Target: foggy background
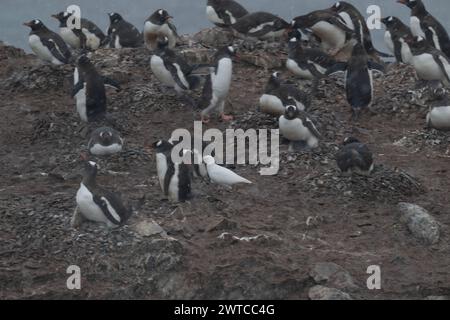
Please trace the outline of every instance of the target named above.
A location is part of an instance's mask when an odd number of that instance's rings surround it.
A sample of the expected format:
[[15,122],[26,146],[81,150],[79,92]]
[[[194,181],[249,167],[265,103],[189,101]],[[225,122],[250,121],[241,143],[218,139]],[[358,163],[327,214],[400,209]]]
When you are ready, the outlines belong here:
[[[58,32],[58,21],[49,15],[65,10],[70,4],[75,4],[81,7],[82,17],[89,19],[95,23],[106,32],[109,23],[108,12],[118,12],[127,20],[142,30],[144,21],[157,9],[164,8],[174,17],[174,23],[177,27],[180,34],[194,33],[204,28],[213,26],[205,17],[206,0],[130,0],[124,1],[109,0],[0,0],[0,40],[12,45],[22,48],[29,52],[28,39],[29,28],[21,24],[36,18],[40,19],[51,29]],[[305,14],[313,10],[329,8],[336,0],[284,0],[280,1],[268,0],[237,0],[250,11],[267,11],[278,15],[289,21],[296,16]],[[349,0],[367,17],[366,10],[369,5],[379,5],[382,10],[382,16],[393,15],[398,16],[409,26],[409,8],[396,2],[396,0]],[[450,5],[449,0],[424,0],[428,10],[450,31],[450,21],[447,16]],[[386,48],[383,40],[384,30],[373,30],[372,35],[377,48],[386,52]]]

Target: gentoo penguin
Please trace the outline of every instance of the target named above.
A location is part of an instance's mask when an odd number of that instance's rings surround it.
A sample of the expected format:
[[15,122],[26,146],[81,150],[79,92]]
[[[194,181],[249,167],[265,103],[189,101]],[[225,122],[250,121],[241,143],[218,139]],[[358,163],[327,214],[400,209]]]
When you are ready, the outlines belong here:
[[143,37],[137,28],[130,23],[123,19],[121,15],[117,13],[109,13],[110,25],[108,29],[109,48],[123,48],[125,47],[134,48],[142,46],[143,42]]
[[333,55],[337,54],[341,50],[345,47],[347,43],[351,38],[354,33],[354,31],[349,28],[338,15],[328,10],[317,10],[305,15],[294,18],[292,22],[292,28],[311,29],[314,35],[316,35],[321,41],[321,46],[323,50],[328,52]]
[[336,71],[345,71],[346,85],[346,94],[347,100],[352,108],[353,113],[352,117],[354,120],[358,119],[361,111],[365,108],[371,105],[373,98],[373,81],[372,70],[376,70],[384,73],[384,67],[370,60],[362,44],[357,42],[354,46],[350,60],[346,63],[338,63],[333,67],[329,69],[327,73],[330,74]]
[[172,154],[173,145],[167,141],[161,140],[153,144],[153,146],[156,151],[156,163],[159,182],[164,195],[168,197],[170,201],[177,202],[185,202],[191,198],[191,173],[190,166],[182,162],[180,163],[173,163],[171,152]]
[[69,19],[73,14],[69,12],[61,12],[51,16],[56,19],[60,22],[60,34],[64,41],[69,44],[72,48],[77,49],[81,49],[96,50],[102,45],[106,38],[103,32],[97,25],[90,21],[82,17],[80,20],[81,29],[77,29],[72,26],[68,25]]
[[411,9],[411,16],[410,21],[411,30],[414,36],[424,38],[432,44],[437,49],[445,53],[450,58],[450,39],[447,32],[440,22],[427,11],[422,1],[423,0],[398,0],[398,2],[407,6]]
[[387,47],[394,55],[398,63],[403,63],[407,64],[411,63],[412,57],[411,51],[409,45],[406,41],[406,39],[411,38],[412,34],[410,30],[401,20],[393,16],[389,16],[380,20],[386,27],[385,37],[385,42]]
[[34,53],[41,59],[56,65],[68,64],[71,57],[71,53],[63,39],[57,34],[47,28],[40,20],[36,19],[24,24],[26,26],[30,27],[31,31],[29,35],[29,44]]
[[302,34],[296,29],[290,32],[289,31],[288,57],[286,64],[287,69],[294,74],[304,79],[312,80],[312,79],[324,77],[327,70],[336,63],[335,59],[319,49],[305,48],[302,47]]
[[177,41],[178,36],[177,31],[175,27],[170,21],[171,17],[166,10],[158,9],[145,21],[144,30],[144,40],[146,45],[149,50],[153,50],[157,49],[158,43],[158,39],[163,37],[167,37],[169,42],[169,48],[171,49],[175,48]]
[[168,40],[167,37],[158,41],[158,47],[154,52],[151,58],[150,64],[152,72],[160,82],[164,85],[174,89],[179,95],[183,95],[189,101],[190,97],[186,96],[186,91],[196,89],[200,83],[200,78],[197,76],[192,74],[196,67],[189,65],[183,57],[177,54],[172,50],[168,48]]
[[410,38],[406,40],[410,47],[412,55],[412,63],[419,79],[430,81],[441,81],[446,87],[450,87],[450,59],[441,51],[432,46],[428,41],[421,37],[416,37],[413,39]]
[[248,11],[241,5],[237,2],[233,0],[208,0],[207,2],[206,13],[208,20],[215,24],[216,26],[221,27],[228,27],[235,23],[239,19],[248,14]]
[[373,156],[371,152],[367,146],[355,138],[350,137],[345,139],[343,143],[343,147],[337,152],[336,157],[336,161],[339,168],[344,175],[350,175],[354,173],[362,175],[370,175],[374,168]]
[[117,131],[111,128],[107,127],[101,127],[92,132],[90,139],[88,143],[88,148],[89,152],[93,155],[100,156],[105,156],[115,154],[121,152],[123,147],[123,140],[120,135]]
[[267,84],[265,92],[261,97],[259,103],[261,112],[269,114],[278,117],[285,114],[285,106],[288,105],[295,104],[299,110],[304,111],[309,103],[309,98],[306,94],[299,90],[297,86],[293,84],[282,83],[279,77],[280,73],[275,71],[271,76]]
[[206,164],[208,175],[211,181],[212,182],[228,188],[230,188],[238,184],[252,184],[252,182],[238,175],[232,171],[226,168],[216,164],[214,158],[208,155],[203,158],[204,163]]
[[132,211],[131,208],[125,207],[121,198],[118,193],[111,192],[96,184],[96,179],[98,168],[97,164],[94,162],[85,160],[83,178],[76,196],[77,209],[72,220],[72,226],[76,227],[82,218],[91,221],[105,223],[108,228],[122,226],[131,215]]
[[72,93],[72,97],[75,97],[76,101],[77,111],[82,121],[86,122],[90,122],[102,119],[106,113],[106,101],[105,83],[106,83],[119,89],[117,84],[113,81],[105,77],[102,77],[97,71],[94,66],[86,55],[81,55],[77,61],[77,66],[74,72],[74,88]]
[[225,115],[224,110],[225,104],[229,91],[231,85],[233,66],[232,58],[236,56],[236,50],[232,45],[226,46],[218,50],[214,57],[215,64],[214,67],[210,68],[210,73],[206,80],[199,105],[203,110],[201,114],[202,121],[205,123],[209,122],[209,116],[213,111],[217,111],[221,117],[223,121],[229,121],[233,119],[231,116]]
[[285,138],[290,141],[290,151],[295,150],[298,146],[301,149],[307,148],[312,149],[318,147],[321,136],[313,122],[309,118],[305,112],[301,111],[294,105],[286,106],[285,114],[279,118],[279,127],[281,135]]
[[450,106],[439,106],[431,109],[427,115],[426,121],[429,128],[433,128],[439,130],[446,131],[450,131]]
[[256,12],[248,14],[237,20],[231,27],[238,33],[247,37],[256,38],[260,40],[270,40],[279,38],[283,36],[289,27],[289,23],[281,18],[270,13],[264,12]]
[[380,52],[375,49],[373,45],[370,32],[364,17],[356,7],[349,3],[344,1],[338,1],[331,7],[331,11],[337,13],[342,19],[345,23],[347,27],[355,32],[355,37],[357,37],[359,42],[363,43],[364,47],[366,51],[369,55],[379,55],[384,57],[388,57],[389,55]]

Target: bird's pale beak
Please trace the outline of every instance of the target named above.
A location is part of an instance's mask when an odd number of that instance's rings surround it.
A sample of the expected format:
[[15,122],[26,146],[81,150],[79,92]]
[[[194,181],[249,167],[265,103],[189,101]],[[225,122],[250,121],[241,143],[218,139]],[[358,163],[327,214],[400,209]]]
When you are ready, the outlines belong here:
[[31,25],[31,22],[26,22],[22,24],[25,26],[30,27],[31,27],[32,23]]

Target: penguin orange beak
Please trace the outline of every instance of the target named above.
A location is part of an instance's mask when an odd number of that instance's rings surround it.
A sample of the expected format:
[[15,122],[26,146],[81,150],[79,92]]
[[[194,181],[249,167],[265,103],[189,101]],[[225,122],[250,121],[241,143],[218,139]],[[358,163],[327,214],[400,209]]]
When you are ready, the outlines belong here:
[[398,3],[406,5],[407,4],[407,0],[397,0],[397,4]]
[[56,14],[52,14],[51,17],[57,19],[58,19],[57,15]]

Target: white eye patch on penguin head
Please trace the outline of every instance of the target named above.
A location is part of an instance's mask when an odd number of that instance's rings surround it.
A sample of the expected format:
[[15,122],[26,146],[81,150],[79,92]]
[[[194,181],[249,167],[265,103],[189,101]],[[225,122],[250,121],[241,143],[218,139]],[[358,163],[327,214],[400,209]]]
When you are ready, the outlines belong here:
[[343,144],[344,146],[350,144],[355,143],[359,143],[361,142],[357,139],[353,137],[346,137],[343,142]]
[[295,118],[298,114],[298,110],[296,106],[292,105],[288,105],[285,110],[285,117],[290,120]]

